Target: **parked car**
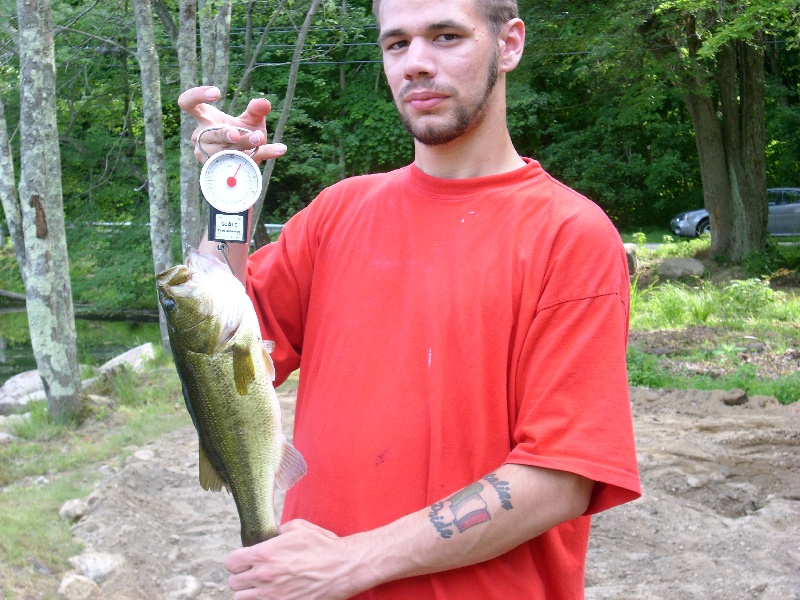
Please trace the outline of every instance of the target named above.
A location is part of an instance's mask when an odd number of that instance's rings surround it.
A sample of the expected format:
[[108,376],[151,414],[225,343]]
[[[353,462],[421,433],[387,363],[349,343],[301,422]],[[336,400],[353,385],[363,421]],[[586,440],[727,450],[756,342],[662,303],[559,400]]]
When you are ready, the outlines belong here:
[[[787,235],[800,235],[800,188],[790,188],[768,188],[767,194],[769,214],[768,229],[769,233],[776,236]],[[687,237],[696,237],[701,234],[710,232],[710,224],[708,212],[704,209],[698,209],[677,214],[671,221],[670,228],[675,235]]]

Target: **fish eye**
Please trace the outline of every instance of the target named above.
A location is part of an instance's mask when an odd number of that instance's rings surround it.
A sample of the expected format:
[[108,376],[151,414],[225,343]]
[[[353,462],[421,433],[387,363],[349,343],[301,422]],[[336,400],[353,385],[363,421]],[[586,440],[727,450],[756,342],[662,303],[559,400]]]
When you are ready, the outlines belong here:
[[173,311],[176,306],[176,304],[174,300],[169,298],[167,298],[163,300],[162,304],[165,310],[168,312]]

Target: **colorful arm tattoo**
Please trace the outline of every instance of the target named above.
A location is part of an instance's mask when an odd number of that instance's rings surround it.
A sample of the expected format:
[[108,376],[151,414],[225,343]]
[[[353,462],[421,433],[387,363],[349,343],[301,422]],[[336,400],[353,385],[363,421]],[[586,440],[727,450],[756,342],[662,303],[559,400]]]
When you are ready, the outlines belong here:
[[[442,538],[450,538],[454,533],[454,527],[460,534],[472,527],[491,520],[487,502],[482,495],[487,487],[480,482],[476,482],[461,490],[446,500],[434,503],[430,508],[429,517],[430,521]],[[510,488],[509,482],[501,480],[493,472],[483,479],[497,492],[503,509],[512,510]],[[445,511],[448,506],[453,520],[448,520],[449,515]]]

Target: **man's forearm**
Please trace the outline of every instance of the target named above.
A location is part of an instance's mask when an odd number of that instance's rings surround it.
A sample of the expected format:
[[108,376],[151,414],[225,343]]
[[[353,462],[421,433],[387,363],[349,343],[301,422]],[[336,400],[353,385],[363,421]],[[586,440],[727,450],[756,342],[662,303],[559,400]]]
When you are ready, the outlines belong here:
[[498,556],[564,522],[583,515],[589,502],[594,482],[574,474],[518,465],[503,465],[496,471],[449,497],[381,528],[342,539],[350,553],[359,589],[367,589],[391,580],[447,570],[478,563]]

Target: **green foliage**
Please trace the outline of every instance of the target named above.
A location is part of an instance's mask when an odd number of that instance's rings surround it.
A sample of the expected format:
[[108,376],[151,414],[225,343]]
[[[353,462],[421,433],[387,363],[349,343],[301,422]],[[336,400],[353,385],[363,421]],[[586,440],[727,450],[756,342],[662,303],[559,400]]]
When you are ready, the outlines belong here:
[[627,358],[628,380],[630,385],[654,388],[661,388],[671,386],[674,382],[674,378],[665,369],[661,368],[657,357],[646,353],[634,348],[629,348],[627,354]]
[[753,365],[747,364],[742,365],[729,375],[714,377],[706,375],[689,375],[676,373],[662,366],[658,357],[648,354],[636,348],[629,348],[627,356],[628,378],[630,385],[654,388],[698,389],[703,390],[726,389],[742,389],[750,395],[763,395],[775,397],[782,404],[789,404],[800,400],[800,375],[794,374],[773,379],[758,378]]
[[631,327],[635,329],[659,329],[678,328],[701,324],[736,326],[747,320],[758,319],[769,321],[786,322],[800,318],[800,303],[795,297],[772,289],[767,280],[751,279],[747,280],[734,280],[720,287],[708,282],[700,282],[694,286],[671,282],[658,285],[653,284],[643,290],[635,286],[632,290],[631,317]]
[[800,247],[793,245],[781,245],[774,237],[768,236],[765,246],[761,251],[749,253],[742,262],[742,267],[746,273],[753,276],[767,278],[782,270],[794,270],[800,268]]

